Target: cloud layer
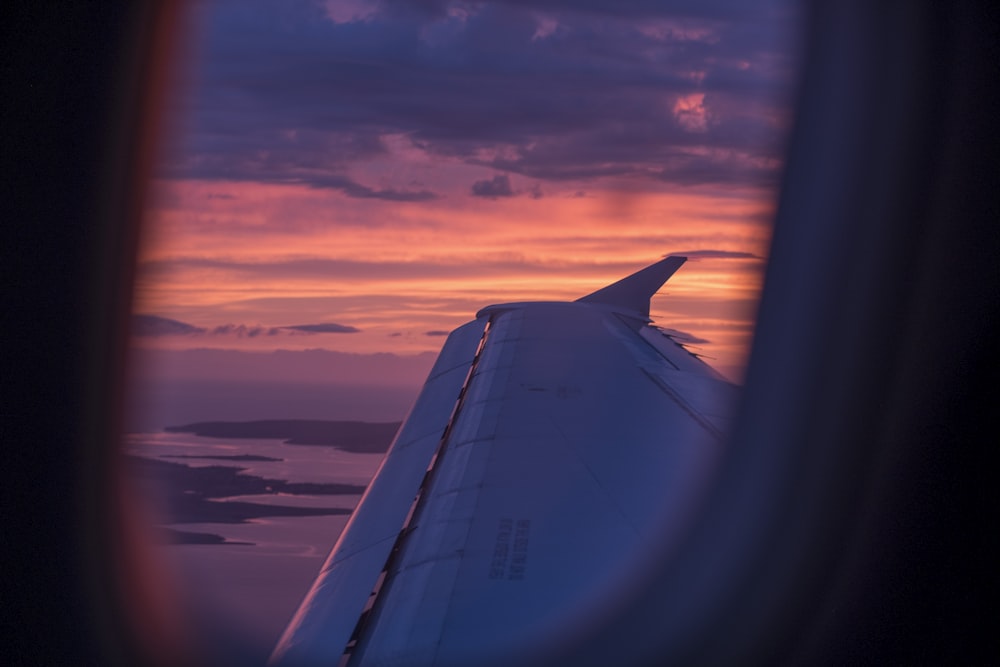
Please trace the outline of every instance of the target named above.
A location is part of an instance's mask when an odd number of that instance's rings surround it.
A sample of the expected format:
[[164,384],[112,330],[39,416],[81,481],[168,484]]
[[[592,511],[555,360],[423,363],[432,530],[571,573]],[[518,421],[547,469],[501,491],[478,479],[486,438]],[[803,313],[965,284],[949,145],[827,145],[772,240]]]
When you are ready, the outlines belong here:
[[206,332],[205,328],[197,327],[181,321],[149,314],[137,314],[132,316],[132,334],[141,337],[152,337],[202,334]]
[[512,193],[507,173],[547,182],[623,177],[670,185],[773,183],[780,168],[780,143],[794,64],[790,39],[797,17],[794,3],[773,0],[748,7],[741,2],[518,1],[328,2],[227,0],[199,5],[196,15],[203,23],[200,65],[195,71],[184,144],[163,171],[173,177],[301,184],[336,190],[349,197],[408,202],[430,201],[447,193],[412,183],[401,170],[368,169],[373,161],[417,162],[446,159],[500,173],[472,185],[473,196],[501,197]]
[[267,327],[258,325],[232,324],[224,324],[209,328],[196,326],[169,318],[147,314],[134,314],[132,318],[132,334],[140,338],[153,338],[173,336],[230,336],[238,338],[256,338],[260,336],[327,334],[359,333],[360,329],[351,326],[334,323],[325,323]]
[[138,344],[148,349],[229,348],[258,351],[329,346],[345,352],[415,354],[439,349],[443,335],[489,303],[578,298],[672,252],[694,257],[653,302],[654,318],[708,341],[711,352],[736,364],[749,338],[773,209],[796,65],[793,44],[798,6],[789,0],[750,3],[734,0],[213,0],[192,4],[193,36],[189,73],[167,114],[174,130],[161,163],[136,285],[137,311],[135,330]]

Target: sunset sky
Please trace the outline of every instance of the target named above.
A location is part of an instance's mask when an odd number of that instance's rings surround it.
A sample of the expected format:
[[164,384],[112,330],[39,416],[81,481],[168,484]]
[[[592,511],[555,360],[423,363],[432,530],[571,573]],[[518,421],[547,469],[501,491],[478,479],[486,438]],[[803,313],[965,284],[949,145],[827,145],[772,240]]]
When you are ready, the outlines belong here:
[[786,1],[758,2],[569,0],[266,2],[193,2],[169,108],[163,151],[150,199],[136,289],[136,348],[176,355],[199,348],[261,352],[321,350],[361,354],[386,353],[432,359],[447,333],[487,304],[509,301],[578,298],[671,253],[692,257],[652,303],[655,323],[691,334],[716,367],[736,379],[749,340],[768,242],[796,74],[798,6]]

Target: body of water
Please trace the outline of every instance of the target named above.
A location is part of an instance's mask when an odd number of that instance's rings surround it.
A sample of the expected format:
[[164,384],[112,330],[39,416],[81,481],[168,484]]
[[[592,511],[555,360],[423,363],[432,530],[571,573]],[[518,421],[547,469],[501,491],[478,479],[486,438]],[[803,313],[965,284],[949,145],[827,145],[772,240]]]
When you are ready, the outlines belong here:
[[[168,483],[142,473],[138,481],[152,510],[151,522],[166,523],[171,530],[223,538],[226,542],[210,544],[162,544],[157,547],[171,571],[185,615],[215,663],[262,664],[300,603],[359,500],[361,493],[253,493],[219,497],[214,493],[207,502],[340,510],[341,514],[322,516],[270,516],[222,522],[170,522],[171,502],[179,490],[164,487]],[[187,433],[131,433],[126,440],[127,455],[196,468],[215,466],[244,469],[237,474],[293,483],[367,485],[385,454],[347,453],[331,446],[293,445],[274,439],[227,439],[200,437]],[[185,469],[169,467],[169,471],[185,473]],[[223,457],[254,457],[250,461]]]

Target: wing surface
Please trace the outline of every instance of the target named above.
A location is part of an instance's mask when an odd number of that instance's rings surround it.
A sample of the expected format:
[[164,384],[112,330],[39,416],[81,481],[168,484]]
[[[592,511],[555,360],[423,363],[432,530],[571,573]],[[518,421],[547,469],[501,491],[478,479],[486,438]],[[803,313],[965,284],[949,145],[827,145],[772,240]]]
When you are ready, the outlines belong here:
[[397,540],[455,408],[482,337],[485,320],[476,320],[457,329],[450,334],[411,411],[391,445],[384,460],[323,566],[318,577],[280,640],[271,658],[272,662],[292,665],[337,664],[372,596],[372,590]]
[[[503,304],[482,310],[476,320],[453,332],[444,351],[415,408],[274,656],[281,664],[312,664],[318,655],[349,665],[422,665],[517,664],[540,660],[629,596],[687,529],[718,458],[728,407],[737,389],[671,339],[649,325],[642,306],[625,278],[613,292],[626,296],[620,305],[611,298],[564,303]],[[653,266],[666,280],[684,258],[671,258]],[[640,291],[650,290],[649,269],[637,273]]]

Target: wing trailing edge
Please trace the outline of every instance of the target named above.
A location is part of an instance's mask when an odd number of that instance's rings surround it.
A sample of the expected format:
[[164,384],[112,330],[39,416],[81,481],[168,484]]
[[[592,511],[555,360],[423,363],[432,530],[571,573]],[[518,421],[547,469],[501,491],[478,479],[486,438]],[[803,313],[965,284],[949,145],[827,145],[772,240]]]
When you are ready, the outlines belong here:
[[682,256],[670,256],[624,278],[577,300],[579,302],[604,304],[635,311],[646,317],[649,317],[650,300],[662,286],[688,259]]

